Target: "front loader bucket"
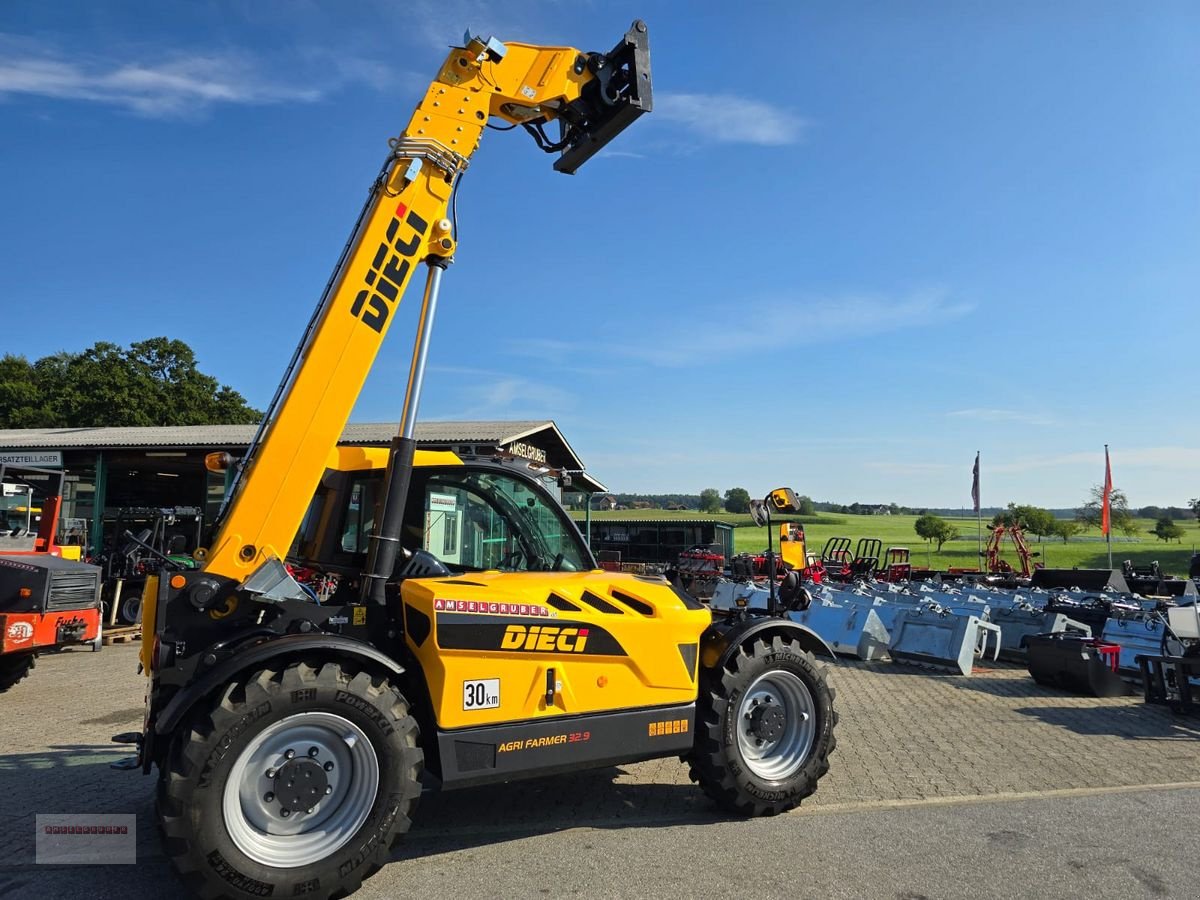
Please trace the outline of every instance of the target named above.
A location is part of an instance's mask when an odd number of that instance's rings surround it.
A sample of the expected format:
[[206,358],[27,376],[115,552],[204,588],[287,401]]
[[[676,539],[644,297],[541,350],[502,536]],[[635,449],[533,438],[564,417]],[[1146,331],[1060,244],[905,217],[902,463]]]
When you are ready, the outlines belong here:
[[873,607],[857,604],[837,605],[813,604],[807,610],[790,612],[789,618],[812,629],[838,654],[865,660],[881,659],[887,656],[891,637]]
[[1157,656],[1163,654],[1164,627],[1162,621],[1156,617],[1142,618],[1108,619],[1101,634],[1101,640],[1120,646],[1119,668],[1124,675],[1140,678],[1140,667],[1136,659],[1136,655],[1148,655]]
[[726,579],[721,579],[715,584],[712,595],[709,600],[709,605],[714,609],[731,610],[741,608],[763,608],[768,604],[769,592],[751,582],[737,582]]
[[1008,661],[1023,662],[1027,659],[1027,638],[1034,635],[1065,632],[1069,631],[1090,638],[1092,634],[1090,626],[1071,619],[1060,613],[1048,613],[1038,609],[1018,608],[1000,608],[992,611],[991,620],[1002,628],[1000,657]]
[[1094,639],[1064,633],[1035,635],[1027,638],[1028,658],[1027,662],[1030,674],[1039,685],[1055,687],[1074,693],[1098,697],[1124,696],[1131,693],[1131,689],[1111,667],[1102,650],[1104,645]]
[[995,638],[993,659],[998,651],[1001,634],[999,628],[973,615],[956,615],[947,610],[922,607],[900,611],[895,618],[890,653],[894,660],[964,675],[971,675],[976,654],[985,655],[990,634]]

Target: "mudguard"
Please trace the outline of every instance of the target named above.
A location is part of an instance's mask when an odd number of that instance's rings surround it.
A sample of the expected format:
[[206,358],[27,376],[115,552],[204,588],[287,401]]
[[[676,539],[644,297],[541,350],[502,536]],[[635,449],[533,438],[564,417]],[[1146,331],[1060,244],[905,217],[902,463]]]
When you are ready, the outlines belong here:
[[811,629],[789,619],[766,615],[758,616],[751,615],[744,618],[733,618],[723,621],[716,621],[701,635],[701,666],[709,669],[724,666],[743,641],[766,632],[776,632],[785,633],[799,644],[802,649],[815,655],[836,659],[834,652],[828,644]]
[[159,735],[171,734],[194,703],[215,689],[232,681],[239,675],[268,661],[288,656],[319,651],[353,659],[384,668],[394,674],[400,674],[405,670],[398,662],[369,644],[339,635],[320,633],[287,635],[264,641],[231,656],[194,679],[173,696],[156,718],[153,731]]

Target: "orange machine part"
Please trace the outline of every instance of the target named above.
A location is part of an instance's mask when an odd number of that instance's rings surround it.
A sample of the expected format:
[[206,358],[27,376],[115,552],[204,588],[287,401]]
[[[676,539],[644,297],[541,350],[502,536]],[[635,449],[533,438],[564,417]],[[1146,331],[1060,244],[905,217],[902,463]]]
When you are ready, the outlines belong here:
[[71,610],[47,614],[31,613],[14,613],[0,614],[0,653],[11,653],[56,646],[60,622],[81,621],[86,625],[80,643],[94,640],[100,632],[100,610],[93,609]]

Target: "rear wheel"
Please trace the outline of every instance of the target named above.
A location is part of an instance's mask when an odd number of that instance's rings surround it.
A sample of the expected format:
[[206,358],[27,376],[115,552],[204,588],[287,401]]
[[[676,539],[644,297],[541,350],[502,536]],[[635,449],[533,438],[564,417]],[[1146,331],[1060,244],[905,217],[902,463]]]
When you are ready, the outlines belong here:
[[31,672],[36,664],[36,653],[32,652],[19,653],[0,656],[0,693],[4,692],[14,686]]
[[229,688],[193,717],[190,728],[175,740],[159,784],[158,809],[167,853],[182,876],[204,897],[337,896],[351,893],[386,861],[392,844],[407,830],[420,793],[421,751],[417,748],[418,728],[402,695],[388,681],[329,662],[317,667],[298,662],[278,670],[263,670]]
[[722,669],[703,672],[698,708],[696,744],[690,756],[691,776],[714,801],[727,810],[744,815],[773,815],[790,809],[815,792],[819,779],[829,771],[829,756],[837,745],[833,730],[838,718],[833,708],[834,690],[827,684],[826,671],[817,665],[813,657],[787,636],[775,635],[747,640]]

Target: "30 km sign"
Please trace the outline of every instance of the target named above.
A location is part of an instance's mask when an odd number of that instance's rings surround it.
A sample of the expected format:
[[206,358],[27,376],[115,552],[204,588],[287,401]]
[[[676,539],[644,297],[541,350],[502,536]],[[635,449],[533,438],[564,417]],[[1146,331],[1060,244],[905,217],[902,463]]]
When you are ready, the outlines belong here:
[[500,707],[500,679],[483,679],[472,681],[465,681],[463,685],[464,689],[463,711],[481,709],[492,709]]

